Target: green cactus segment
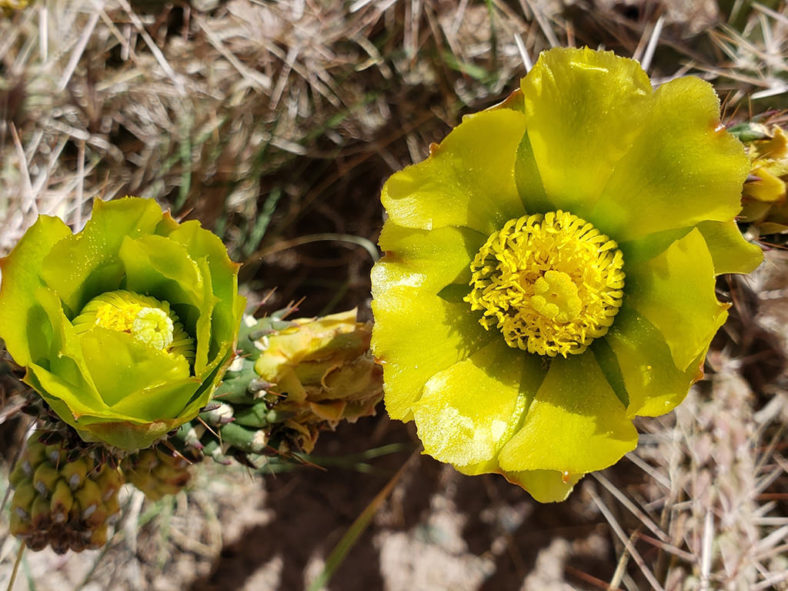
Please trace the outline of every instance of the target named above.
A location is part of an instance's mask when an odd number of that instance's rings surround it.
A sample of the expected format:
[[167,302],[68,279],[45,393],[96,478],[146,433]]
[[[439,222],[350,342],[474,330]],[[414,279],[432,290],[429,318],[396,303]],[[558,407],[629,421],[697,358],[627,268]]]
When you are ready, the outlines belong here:
[[752,121],[747,121],[732,126],[728,128],[728,132],[740,141],[744,143],[767,139],[771,137],[768,127],[760,123]]
[[287,455],[292,452],[311,453],[320,431],[334,428],[343,420],[353,422],[360,417],[374,414],[375,405],[382,399],[382,371],[369,352],[371,324],[357,322],[355,310],[317,319],[284,320],[282,312],[259,320],[245,317],[239,333],[239,355],[229,368],[210,405],[201,412],[198,420],[180,427],[174,440],[186,456],[195,459],[210,457],[219,462],[228,462],[233,457],[246,464],[253,463],[249,456]]
[[264,430],[247,429],[240,425],[233,423],[228,423],[220,428],[219,433],[222,442],[237,451],[247,454],[262,454],[266,447],[268,442],[268,438]]
[[50,545],[56,553],[62,554],[69,550],[77,552],[87,549],[98,549],[107,542],[108,526],[119,513],[118,492],[123,482],[120,472],[107,464],[98,464],[88,453],[71,460],[63,442],[57,437],[37,431],[30,437],[26,448],[9,477],[14,492],[10,505],[10,532],[21,539],[31,550],[40,550]]
[[159,446],[137,452],[126,457],[121,464],[121,470],[126,480],[144,493],[149,500],[156,501],[167,495],[176,494],[185,488],[191,477],[190,467],[192,463],[181,455]]

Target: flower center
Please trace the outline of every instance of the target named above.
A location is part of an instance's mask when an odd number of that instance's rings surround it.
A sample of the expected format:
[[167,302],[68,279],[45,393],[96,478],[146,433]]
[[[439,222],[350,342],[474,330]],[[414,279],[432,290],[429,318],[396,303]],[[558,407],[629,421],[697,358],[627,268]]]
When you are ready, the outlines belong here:
[[502,229],[492,234],[478,252],[471,264],[471,291],[465,299],[473,310],[483,310],[481,324],[488,330],[495,326],[499,329],[508,345],[541,355],[553,356],[582,353],[592,341],[606,333],[621,305],[624,283],[623,256],[616,243],[600,232],[591,224],[569,213],[560,211],[509,220]]
[[163,309],[151,307],[144,307],[137,303],[124,303],[118,306],[112,303],[105,303],[100,305],[96,312],[95,325],[131,334],[134,338],[159,350],[164,349],[172,343],[173,337],[173,321]]
[[129,334],[135,339],[155,349],[178,355],[182,355],[192,361],[194,357],[194,347],[193,340],[184,330],[176,314],[169,308],[169,304],[150,297],[123,290],[103,293],[89,301],[72,323],[79,334],[86,332],[96,326]]

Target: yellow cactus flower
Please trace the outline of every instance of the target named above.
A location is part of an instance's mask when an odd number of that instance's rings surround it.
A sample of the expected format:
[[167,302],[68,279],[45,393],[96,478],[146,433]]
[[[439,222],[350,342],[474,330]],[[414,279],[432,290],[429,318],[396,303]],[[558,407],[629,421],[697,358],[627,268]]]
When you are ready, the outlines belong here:
[[734,223],[749,164],[742,145],[719,124],[719,100],[708,83],[692,77],[675,79],[655,90],[637,62],[590,49],[555,49],[543,53],[516,93],[496,108],[468,116],[424,160],[393,175],[383,187],[382,200],[388,214],[379,242],[385,255],[373,270],[374,353],[384,366],[385,405],[392,418],[415,422],[426,453],[468,474],[499,473],[529,491],[540,502],[563,500],[583,474],[608,467],[637,445],[634,415],[653,416],[668,412],[682,400],[698,375],[711,339],[726,317],[726,306],[715,299],[716,274],[751,271],[762,260],[760,249],[743,240]]
[[151,199],[127,198],[106,202],[95,200],[91,218],[82,231],[74,235],[60,219],[44,215],[29,229],[9,256],[0,260],[3,275],[0,290],[0,337],[17,363],[26,368],[25,379],[63,421],[75,428],[82,438],[127,450],[144,448],[197,415],[199,409],[207,403],[233,356],[245,300],[237,294],[238,265],[230,260],[220,239],[193,221],[178,223]]

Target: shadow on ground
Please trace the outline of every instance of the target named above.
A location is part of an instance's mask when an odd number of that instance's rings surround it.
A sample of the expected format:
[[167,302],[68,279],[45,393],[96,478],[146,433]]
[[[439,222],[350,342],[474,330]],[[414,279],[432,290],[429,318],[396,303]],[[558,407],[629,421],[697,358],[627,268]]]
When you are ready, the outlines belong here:
[[[495,475],[467,478],[428,457],[417,455],[408,465],[394,491],[367,531],[362,535],[334,575],[328,588],[334,591],[386,589],[428,590],[418,576],[404,567],[397,576],[384,562],[388,556],[382,549],[388,537],[405,534],[418,545],[423,539],[442,548],[448,557],[484,568],[484,576],[474,580],[471,572],[462,589],[495,590],[520,589],[526,577],[539,569],[537,558],[557,539],[564,540],[572,556],[571,572],[566,573],[574,588],[583,589],[582,580],[573,581],[574,571],[609,580],[614,566],[610,547],[605,543],[607,527],[600,516],[590,511],[578,492],[575,500],[562,504],[541,505],[532,501],[526,493]],[[256,572],[274,557],[281,557],[276,590],[306,591],[305,580],[321,570],[314,562],[327,556],[361,512],[412,454],[406,450],[371,461],[375,474],[333,466],[327,470],[308,468],[267,477],[262,485],[266,487],[266,508],[274,513],[271,521],[246,529],[238,539],[225,545],[211,575],[192,584],[190,591],[215,591],[260,587],[249,585]],[[335,458],[347,457],[371,448],[399,442],[413,451],[418,447],[410,427],[381,416],[323,435],[317,450],[323,455]],[[447,515],[456,526],[457,539],[446,541],[453,531],[443,531],[436,514]],[[454,567],[438,563],[430,566],[437,571]],[[557,557],[559,570],[563,570],[564,557]]]

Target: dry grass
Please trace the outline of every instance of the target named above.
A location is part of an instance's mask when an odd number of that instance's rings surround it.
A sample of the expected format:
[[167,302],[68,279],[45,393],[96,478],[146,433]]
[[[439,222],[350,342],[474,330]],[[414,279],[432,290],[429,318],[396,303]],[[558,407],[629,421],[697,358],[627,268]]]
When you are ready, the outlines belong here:
[[[236,257],[248,261],[245,279],[259,289],[278,285],[281,296],[271,301],[277,306],[302,296],[289,286],[304,282],[293,261],[322,250],[308,246],[290,257],[288,240],[306,235],[357,235],[373,239],[381,214],[375,197],[382,179],[409,162],[423,158],[429,143],[440,138],[466,107],[489,106],[523,72],[515,32],[532,54],[545,46],[536,33],[507,5],[465,5],[458,13],[450,9],[454,2],[356,2],[348,6],[299,2],[265,3],[235,0],[206,11],[183,3],[150,13],[132,9],[127,2],[47,1],[0,23],[4,83],[0,91],[0,151],[3,230],[0,234],[0,251],[7,251],[39,212],[60,215],[79,227],[89,200],[130,194],[154,197],[222,234]],[[333,243],[334,268],[350,267],[347,284],[332,287],[363,293],[369,262]],[[282,281],[282,273],[295,274],[294,281]]]
[[[542,49],[558,44],[603,46],[640,59],[658,81],[691,71],[714,81],[725,97],[728,115],[740,118],[786,104],[788,26],[785,5],[753,6],[748,13],[735,14],[727,26],[716,3],[582,1],[570,4],[524,0],[353,0],[348,2],[233,0],[182,0],[161,5],[141,0],[42,0],[0,22],[0,254],[8,251],[40,213],[58,215],[78,229],[87,217],[90,200],[132,194],[153,197],[180,215],[195,217],[224,237],[235,259],[245,261],[243,281],[252,295],[277,287],[267,306],[274,308],[308,295],[302,311],[313,314],[363,304],[369,293],[370,250],[383,218],[376,194],[390,173],[425,156],[430,143],[439,140],[463,115],[500,101]],[[741,322],[733,322],[709,361],[709,377],[673,415],[641,423],[642,444],[630,460],[585,483],[564,508],[538,508],[491,478],[467,479],[442,472],[423,514],[397,516],[401,487],[373,533],[381,580],[388,588],[422,589],[436,560],[450,564],[457,589],[485,588],[485,580],[528,589],[600,588],[643,589],[782,589],[787,585],[788,497],[785,451],[786,383],[773,372],[788,347],[784,253],[775,252],[751,285],[751,295],[735,303]],[[46,553],[28,559],[22,571],[42,589],[77,584],[89,574],[95,588],[182,588],[220,563],[212,512],[241,530],[254,527],[236,506],[254,509],[260,498],[244,503],[220,483],[153,509],[130,495],[126,520],[95,573],[87,573],[97,555],[62,560]],[[265,588],[282,587],[293,551],[255,559],[267,569],[245,566]],[[320,539],[303,541],[310,549],[298,568],[312,572],[328,550]],[[0,587],[8,578],[16,544],[6,536],[0,544]],[[463,538],[462,522],[488,528],[489,544]],[[491,500],[479,520],[469,509],[468,490]],[[387,428],[382,420],[371,435],[343,434],[372,447]],[[425,459],[410,474],[411,482],[438,470]],[[453,534],[437,541],[419,532],[442,527]],[[544,543],[532,548],[522,542],[529,526]],[[293,500],[286,496],[267,505],[284,514]],[[505,560],[511,560],[512,578],[503,578]],[[145,513],[154,518],[143,528],[136,527]],[[281,478],[278,487],[303,481]],[[34,588],[22,579],[15,588]],[[115,573],[107,564],[125,564]],[[760,313],[746,302],[760,302]]]

